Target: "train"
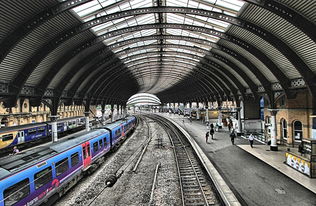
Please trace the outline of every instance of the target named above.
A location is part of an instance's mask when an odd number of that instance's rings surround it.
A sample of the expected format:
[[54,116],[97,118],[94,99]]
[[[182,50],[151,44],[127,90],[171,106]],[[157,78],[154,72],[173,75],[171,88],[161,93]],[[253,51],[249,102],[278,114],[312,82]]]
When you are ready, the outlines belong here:
[[0,206],[22,206],[45,205],[53,200],[57,199],[73,186],[87,173],[89,173],[100,165],[104,159],[104,155],[115,148],[129,135],[136,125],[136,119],[133,115],[125,119],[97,128],[85,132],[79,136],[73,135],[68,138],[66,137],[55,143],[45,146],[41,146],[25,152],[3,158],[0,158]]
[[[51,122],[44,122],[42,123],[36,123],[28,124],[17,126],[2,128],[0,128],[0,150],[7,149],[19,145],[26,143],[37,141],[51,136]],[[57,130],[59,134],[71,131],[79,130],[80,128],[84,128],[85,124],[86,118],[81,116],[76,116],[78,117],[73,117],[61,119],[57,120]]]

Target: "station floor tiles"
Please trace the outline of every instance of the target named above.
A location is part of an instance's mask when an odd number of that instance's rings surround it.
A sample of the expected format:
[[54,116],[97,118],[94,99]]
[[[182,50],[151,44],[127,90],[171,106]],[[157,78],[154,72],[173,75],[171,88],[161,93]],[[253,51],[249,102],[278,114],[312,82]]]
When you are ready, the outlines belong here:
[[[290,206],[294,205],[307,206],[316,206],[316,194],[305,188],[310,186],[312,190],[315,186],[315,179],[311,179],[297,171],[284,164],[285,157],[282,151],[276,152],[268,151],[268,146],[255,142],[254,149],[250,147],[248,141],[240,137],[235,139],[235,145],[232,146],[227,128],[215,133],[214,140],[209,139],[208,143],[205,142],[205,134],[207,130],[206,126],[200,121],[195,121],[191,122],[182,116],[171,114],[159,113],[166,117],[171,118],[185,128],[197,142],[234,192],[243,205],[278,206]],[[301,186],[305,183],[306,187]],[[295,178],[295,181],[290,178]]]

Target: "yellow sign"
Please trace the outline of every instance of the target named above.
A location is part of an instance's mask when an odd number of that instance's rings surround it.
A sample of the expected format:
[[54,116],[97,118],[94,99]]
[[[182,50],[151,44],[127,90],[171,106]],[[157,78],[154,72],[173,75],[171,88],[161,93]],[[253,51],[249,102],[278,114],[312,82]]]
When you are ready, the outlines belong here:
[[287,153],[285,154],[286,158],[286,163],[290,166],[299,171],[310,176],[310,163],[300,158],[289,153]]

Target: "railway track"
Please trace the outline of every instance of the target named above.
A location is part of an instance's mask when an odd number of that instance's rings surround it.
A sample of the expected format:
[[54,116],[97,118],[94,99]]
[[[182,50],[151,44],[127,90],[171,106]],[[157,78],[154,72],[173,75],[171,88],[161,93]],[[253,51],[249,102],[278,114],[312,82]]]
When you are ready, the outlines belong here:
[[172,124],[168,122],[163,118],[156,116],[148,115],[147,117],[151,118],[157,121],[164,127],[168,134],[173,147],[178,173],[181,193],[182,199],[182,205],[191,206],[214,205],[218,205],[218,201],[214,197],[214,190],[212,186],[204,173],[203,170],[189,145],[186,144],[182,137],[183,136]]

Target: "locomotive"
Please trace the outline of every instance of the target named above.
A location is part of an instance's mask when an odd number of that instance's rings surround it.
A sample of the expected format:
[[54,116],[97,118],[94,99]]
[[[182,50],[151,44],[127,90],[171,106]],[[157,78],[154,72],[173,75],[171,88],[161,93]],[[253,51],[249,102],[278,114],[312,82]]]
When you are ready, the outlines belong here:
[[136,118],[132,116],[120,121],[86,132],[79,136],[74,135],[68,138],[64,138],[58,142],[46,146],[42,146],[26,152],[4,158],[0,158],[0,206],[12,206],[10,205],[24,206],[39,205],[58,198],[66,192],[82,178],[84,174],[90,172],[91,169],[95,169],[104,160],[104,155],[117,146],[134,129],[136,122]]

